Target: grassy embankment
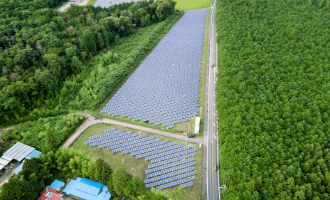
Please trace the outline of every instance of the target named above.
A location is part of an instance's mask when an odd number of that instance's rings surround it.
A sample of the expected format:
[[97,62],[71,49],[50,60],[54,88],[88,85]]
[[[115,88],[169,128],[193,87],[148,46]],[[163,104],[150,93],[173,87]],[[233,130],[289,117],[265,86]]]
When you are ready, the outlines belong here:
[[87,4],[85,5],[88,6],[93,6],[93,4],[97,1],[95,0],[89,0]]
[[[197,147],[200,149],[196,152],[197,156],[195,157],[197,164],[195,167],[198,174],[194,176],[197,178],[194,182],[194,186],[184,189],[187,199],[193,200],[201,198],[202,188],[202,162],[203,146],[199,148],[198,144],[191,143],[187,143],[184,141],[145,132],[115,125],[105,124],[97,124],[89,127],[82,133],[70,147],[76,150],[80,150],[90,156],[90,158],[95,160],[98,158],[105,160],[109,164],[112,169],[116,169],[118,167],[123,167],[129,172],[133,175],[138,177],[142,180],[145,180],[146,178],[145,170],[148,170],[148,165],[152,163],[143,159],[136,159],[136,157],[129,154],[122,155],[120,152],[116,153],[113,153],[105,148],[100,149],[97,147],[90,147],[89,145],[85,145],[85,141],[87,141],[88,137],[99,134],[102,134],[104,130],[112,128],[116,128],[116,130],[124,129],[126,131],[130,131],[130,130],[139,135],[145,134],[147,137],[152,136],[161,140],[167,140],[170,142],[176,141],[180,144],[183,144],[184,146],[191,145],[195,148]],[[168,188],[162,191],[167,194],[178,186],[174,187]]]
[[[111,98],[126,81],[130,76],[134,72],[132,72],[112,94],[106,100],[102,105],[99,110],[90,113],[94,115],[99,117],[108,118],[133,124],[147,127],[177,134],[188,133],[193,133],[194,131],[195,117],[190,118],[190,121],[177,124],[175,126],[173,129],[168,129],[160,125],[149,124],[149,123],[139,121],[135,121],[127,117],[123,118],[119,116],[114,116],[102,113],[102,114],[99,113],[102,108],[108,103]],[[202,67],[201,72],[202,72],[201,77],[202,77],[200,81],[201,85],[199,91],[200,91],[199,107],[197,107],[203,111],[199,115],[201,118],[200,130],[200,134],[197,134],[196,137],[203,137],[204,127],[204,114],[203,110],[205,107],[205,90],[206,74],[207,60],[208,42],[209,20],[209,10],[206,17],[205,29],[205,33],[203,51]],[[130,36],[125,38],[121,38],[118,45],[113,46],[109,51],[115,52],[121,57],[125,58],[125,54],[131,50],[127,47],[137,46],[144,37],[147,34],[152,30],[154,25],[152,25],[143,29],[139,29],[136,34]],[[143,59],[141,63],[145,60]]]
[[213,0],[173,0],[178,3],[176,4],[175,9],[180,10],[182,9],[186,11],[186,10],[197,9],[209,7],[211,7],[212,1]]

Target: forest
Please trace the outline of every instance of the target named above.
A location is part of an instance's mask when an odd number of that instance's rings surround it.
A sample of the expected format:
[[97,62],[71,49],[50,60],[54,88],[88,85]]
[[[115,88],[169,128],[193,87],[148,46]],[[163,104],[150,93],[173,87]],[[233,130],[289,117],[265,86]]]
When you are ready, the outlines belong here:
[[[107,55],[106,51],[122,37],[127,37],[141,27],[146,27],[164,21],[170,17],[169,24],[176,19],[173,14],[179,17],[183,13],[174,11],[175,2],[168,0],[158,1],[148,0],[117,5],[106,8],[87,6],[83,7],[71,5],[66,12],[60,13],[54,8],[64,1],[52,1],[28,0],[24,1],[12,0],[0,0],[0,94],[0,126],[6,126],[30,120],[36,120],[41,117],[55,116],[68,113],[67,108],[84,109],[87,105],[78,105],[80,96],[75,96],[81,88],[83,93],[90,88],[82,88],[83,82],[95,68],[90,62],[94,56],[103,53]],[[139,47],[141,52],[136,51],[132,52],[132,57],[123,63],[115,60],[111,63],[102,63],[108,68],[107,73],[113,72],[111,76],[112,82],[108,84],[110,93],[128,75],[137,63],[136,57],[140,59],[150,50],[152,45],[160,39],[157,35],[146,39],[144,44]],[[93,93],[89,94],[95,102],[91,107],[96,108],[104,101],[108,92],[100,98],[94,97],[98,94]],[[103,82],[96,83],[98,92],[102,89]],[[163,23],[159,29],[163,29],[169,25]],[[70,91],[74,91],[69,98],[66,97]],[[73,101],[77,98],[78,103],[73,102],[69,105],[69,101]]]
[[325,199],[330,199],[330,143],[330,103],[330,64],[329,60],[330,52],[330,1],[326,0],[222,0],[217,2],[216,24],[217,28],[218,58],[217,109],[219,116],[219,137],[220,185],[228,186],[223,195],[224,200],[261,199],[293,199],[297,200],[308,199],[314,200]]

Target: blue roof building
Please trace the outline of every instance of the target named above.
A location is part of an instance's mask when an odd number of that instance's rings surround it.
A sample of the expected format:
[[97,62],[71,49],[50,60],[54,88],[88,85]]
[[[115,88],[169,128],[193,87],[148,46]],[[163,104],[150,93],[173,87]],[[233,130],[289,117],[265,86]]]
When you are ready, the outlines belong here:
[[108,190],[107,186],[105,186],[101,183],[84,178],[77,177],[76,180],[71,180],[63,191],[63,193],[69,194],[74,196],[88,200],[108,200],[111,198],[111,194]]
[[[36,158],[41,154],[41,152],[37,150],[34,150],[31,152],[26,156],[25,155],[25,159],[29,159],[33,157]],[[17,174],[21,171],[22,171],[22,166],[23,168],[24,161],[13,171],[16,175]]]
[[65,183],[56,179],[55,180],[50,186],[55,189],[58,190],[62,188],[65,184]]

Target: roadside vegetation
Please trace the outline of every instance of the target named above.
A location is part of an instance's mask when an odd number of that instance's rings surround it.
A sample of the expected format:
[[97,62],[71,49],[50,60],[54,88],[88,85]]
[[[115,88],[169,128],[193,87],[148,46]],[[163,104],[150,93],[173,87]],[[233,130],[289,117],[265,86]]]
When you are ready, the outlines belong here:
[[328,1],[316,0],[248,0],[224,0],[217,2],[216,22],[217,26],[218,60],[217,108],[219,115],[219,139],[220,173],[221,187],[224,183],[227,187],[222,199],[228,200],[237,199],[329,199],[330,183],[329,163],[330,159],[330,125],[329,84],[330,80],[329,65],[330,45],[329,41],[330,33],[330,5]]
[[[197,164],[195,167],[197,172],[196,179],[192,182],[194,182],[194,186],[186,188],[183,190],[186,197],[185,199],[197,200],[201,198],[202,190],[202,163],[203,147],[199,148],[199,144],[190,143],[185,141],[150,133],[132,129],[115,125],[105,124],[96,124],[87,128],[76,140],[70,147],[69,149],[80,150],[86,155],[95,160],[99,158],[103,159],[114,170],[119,168],[123,168],[128,171],[132,175],[137,177],[142,180],[145,180],[146,178],[145,170],[148,170],[148,165],[152,163],[143,159],[136,159],[136,157],[129,154],[122,155],[120,152],[114,153],[106,148],[91,147],[84,142],[88,140],[88,137],[100,134],[102,134],[104,130],[114,128],[117,130],[131,131],[140,135],[153,136],[162,140],[167,140],[170,142],[176,141],[180,144],[183,144],[184,146],[191,145],[195,148],[197,147],[200,149],[196,152],[197,156],[195,157]],[[176,186],[161,190],[165,194],[169,194],[174,191],[179,186]]]

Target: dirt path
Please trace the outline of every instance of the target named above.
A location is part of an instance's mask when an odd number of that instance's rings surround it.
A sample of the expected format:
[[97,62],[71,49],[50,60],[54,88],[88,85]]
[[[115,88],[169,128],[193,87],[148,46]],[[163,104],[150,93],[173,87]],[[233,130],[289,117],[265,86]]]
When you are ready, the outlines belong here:
[[162,131],[157,130],[141,126],[126,123],[113,120],[109,119],[96,118],[93,116],[89,114],[85,113],[73,113],[75,114],[79,114],[83,115],[88,118],[82,125],[80,125],[73,135],[69,138],[67,139],[63,145],[63,148],[69,147],[84,130],[90,126],[95,124],[102,123],[113,124],[117,125],[134,129],[141,130],[147,132],[161,135],[185,141],[186,140],[189,142],[200,144],[204,144],[204,139],[202,138],[187,138],[187,137],[183,135],[179,135]]
[[12,126],[10,127],[0,128],[0,135],[1,137],[2,133],[8,130],[15,128],[16,127]]

